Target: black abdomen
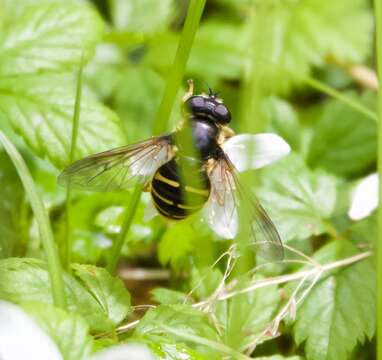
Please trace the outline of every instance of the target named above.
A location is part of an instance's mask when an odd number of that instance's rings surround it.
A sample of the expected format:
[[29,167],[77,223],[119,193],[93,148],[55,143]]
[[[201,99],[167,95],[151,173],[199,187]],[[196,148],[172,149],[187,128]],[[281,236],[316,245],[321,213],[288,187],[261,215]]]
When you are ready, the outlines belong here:
[[198,172],[196,175],[200,178],[195,181],[199,185],[187,184],[183,184],[180,180],[178,163],[174,158],[172,160],[161,166],[156,172],[153,177],[151,185],[151,193],[154,204],[157,210],[164,216],[171,219],[178,220],[183,219],[202,208],[208,199],[210,192],[210,183],[207,175],[204,169],[198,167]]

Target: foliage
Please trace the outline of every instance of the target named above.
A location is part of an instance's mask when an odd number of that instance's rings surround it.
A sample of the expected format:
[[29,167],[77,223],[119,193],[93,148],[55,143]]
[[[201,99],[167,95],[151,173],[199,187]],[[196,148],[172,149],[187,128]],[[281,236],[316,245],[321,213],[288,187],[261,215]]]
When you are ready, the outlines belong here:
[[[173,66],[189,3],[185,0],[65,0],[0,0],[0,130],[8,151],[14,144],[12,162],[5,151],[0,151],[0,299],[16,304],[54,341],[65,360],[105,359],[102,354],[120,344],[126,358],[143,348],[147,358],[203,360],[227,358],[273,360],[374,359],[373,346],[376,324],[375,305],[375,271],[370,258],[378,234],[375,214],[355,223],[347,217],[352,186],[375,170],[377,157],[377,125],[364,111],[374,114],[375,94],[369,77],[355,75],[355,69],[370,70],[374,65],[373,20],[370,2],[366,0],[239,0],[208,0],[200,24],[192,24],[183,39],[189,39],[177,65]],[[243,133],[259,128],[279,135],[291,146],[292,153],[278,162],[253,174],[244,174],[245,190],[255,193],[279,231],[285,247],[285,260],[269,264],[257,263],[251,245],[237,251],[238,242],[217,237],[199,213],[184,221],[169,223],[158,217],[146,222],[145,213],[151,195],[143,194],[137,206],[127,235],[119,238],[127,210],[134,197],[133,190],[116,193],[91,193],[73,189],[68,205],[65,201],[65,191],[56,184],[57,175],[69,162],[77,76],[81,61],[84,65],[76,159],[153,136],[153,129],[172,129],[182,118],[181,100],[189,78],[194,79],[196,93],[207,92],[210,86],[232,111],[232,128]],[[64,281],[62,300],[68,306],[59,308],[52,295],[50,256],[43,250],[44,234],[39,232],[41,220],[53,229],[51,251],[62,254],[68,230],[72,240],[72,265],[65,271],[57,268]],[[20,173],[20,153],[32,176],[31,187],[24,188],[26,168]],[[116,277],[105,269],[112,261],[121,263]],[[111,250],[118,240],[123,242],[120,260]],[[70,207],[70,229],[66,229],[66,209]],[[37,212],[35,202],[42,200]]]

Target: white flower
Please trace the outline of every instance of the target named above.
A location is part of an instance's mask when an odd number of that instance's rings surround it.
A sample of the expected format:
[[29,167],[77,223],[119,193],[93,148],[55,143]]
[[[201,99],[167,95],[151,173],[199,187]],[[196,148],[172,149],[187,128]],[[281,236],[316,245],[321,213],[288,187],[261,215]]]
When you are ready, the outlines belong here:
[[57,347],[50,337],[35,323],[35,321],[20,308],[12,303],[0,301],[0,360],[32,359],[62,360],[62,357]]
[[378,175],[375,173],[366,177],[359,182],[355,188],[352,194],[351,206],[348,212],[348,216],[353,220],[360,220],[366,217],[372,213],[376,209],[378,205]]
[[[290,153],[290,147],[279,135],[268,133],[254,135],[250,134],[243,134],[234,136],[226,141],[222,147],[224,151],[238,171],[244,171],[252,169],[257,169],[277,161]],[[232,193],[221,191],[223,198],[218,201],[212,195],[204,208],[204,216],[212,229],[220,236],[224,238],[231,239],[236,236],[238,229],[238,215],[235,207],[236,205]],[[217,189],[221,186],[226,187],[224,181],[221,177],[221,172],[216,169],[210,176],[214,183],[215,189]],[[145,217],[146,221],[158,214],[151,201],[146,208]]]
[[153,360],[157,359],[153,355],[150,350],[147,349],[144,345],[132,343],[127,344],[123,344],[114,346],[100,352],[92,356],[89,360],[125,360],[129,359],[134,360]]

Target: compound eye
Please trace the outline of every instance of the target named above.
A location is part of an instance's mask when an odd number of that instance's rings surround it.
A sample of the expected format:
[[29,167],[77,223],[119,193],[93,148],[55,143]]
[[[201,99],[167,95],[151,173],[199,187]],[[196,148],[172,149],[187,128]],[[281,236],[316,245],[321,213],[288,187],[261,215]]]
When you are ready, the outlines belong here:
[[205,104],[205,100],[203,97],[199,96],[193,96],[187,100],[187,104],[189,108],[192,112],[197,112],[201,110],[203,110]]
[[214,111],[216,117],[220,123],[229,123],[231,119],[231,115],[230,112],[226,106],[222,104],[220,104],[216,106]]

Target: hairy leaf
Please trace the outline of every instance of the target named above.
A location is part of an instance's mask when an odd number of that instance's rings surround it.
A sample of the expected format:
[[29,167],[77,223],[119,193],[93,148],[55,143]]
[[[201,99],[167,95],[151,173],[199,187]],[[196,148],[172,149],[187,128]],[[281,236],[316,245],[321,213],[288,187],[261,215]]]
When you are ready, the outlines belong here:
[[[44,262],[36,259],[22,258],[9,258],[0,261],[0,282],[2,285],[0,289],[0,298],[17,303],[28,302],[39,302],[51,304],[53,303],[51,292],[49,276],[45,266]],[[116,323],[114,322],[117,318],[110,309],[106,309],[94,296],[94,294],[90,292],[78,281],[66,273],[64,277],[69,312],[70,311],[83,316],[86,320],[91,330],[96,331],[101,331],[110,330]],[[109,318],[110,312],[113,318]]]
[[335,178],[322,171],[317,170],[313,171],[309,170],[298,155],[293,154],[278,163],[262,172],[262,185],[256,192],[275,223],[279,231],[283,241],[287,242],[293,239],[305,239],[311,235],[323,233],[326,229],[325,220],[331,216],[335,207],[337,191],[336,190],[337,183]]
[[23,74],[37,73],[43,70],[61,70],[70,68],[79,63],[83,54],[86,60],[92,55],[96,43],[101,39],[103,27],[101,19],[95,10],[86,2],[72,1],[22,1],[7,1],[1,0],[0,7],[4,1],[5,16],[0,17],[0,76],[19,76]]
[[[43,157],[47,157],[56,167],[62,167],[68,163],[75,92],[73,78],[68,74],[42,74],[38,75],[31,75],[8,77],[0,80],[0,110],[9,120],[15,131],[21,135],[27,144],[34,152]],[[83,97],[81,102],[80,121],[76,157],[81,157],[124,144],[123,137],[117,118],[113,112],[89,98]]]
[[102,308],[104,312],[112,322],[116,324],[122,321],[126,316],[130,308],[130,295],[119,278],[113,278],[105,269],[90,265],[73,264],[72,266],[75,276],[80,279],[85,288],[89,291],[98,302]]
[[[317,360],[328,359],[345,360],[358,342],[363,342],[366,337],[371,338],[375,331],[376,322],[375,285],[375,272],[369,259],[338,269],[327,274],[311,291],[298,311],[298,315],[294,330],[295,341],[299,344],[305,341],[305,349],[308,359]],[[320,250],[315,256],[320,263],[326,263],[348,257],[357,253],[357,249],[346,240],[333,241]]]

